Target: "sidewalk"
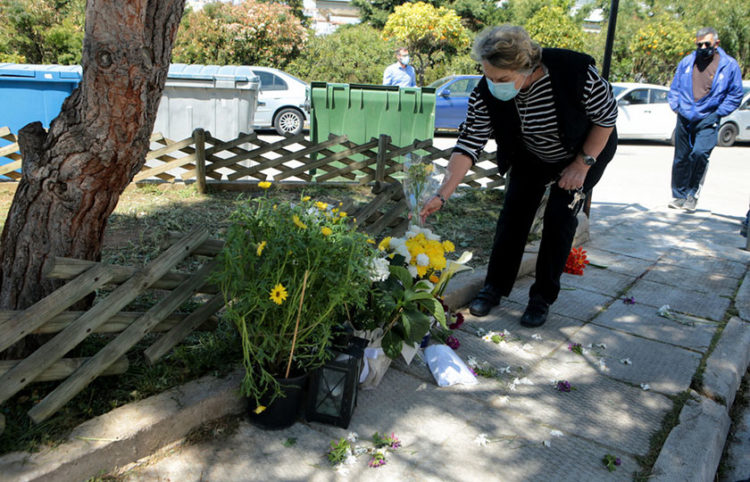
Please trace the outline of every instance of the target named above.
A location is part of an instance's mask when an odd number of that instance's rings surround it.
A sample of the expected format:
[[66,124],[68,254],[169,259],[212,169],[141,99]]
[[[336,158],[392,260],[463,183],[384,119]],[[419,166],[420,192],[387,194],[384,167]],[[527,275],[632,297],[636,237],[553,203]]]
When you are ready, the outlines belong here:
[[[691,215],[665,208],[642,210],[632,205],[593,204],[590,240],[585,246],[590,261],[603,267],[587,267],[583,276],[563,275],[563,289],[545,325],[536,330],[519,326],[532,277],[520,277],[512,294],[485,318],[469,316],[458,334],[461,345],[457,352],[465,361],[470,356],[506,372],[493,379],[481,377],[478,385],[438,388],[424,363],[394,363],[377,390],[360,392],[359,403],[348,430],[315,423],[298,423],[284,431],[261,431],[241,419],[236,427],[217,427],[203,441],[171,447],[120,474],[129,481],[404,480],[520,480],[632,480],[645,456],[654,466],[653,480],[713,480],[729,427],[728,412],[750,357],[750,258],[736,220],[699,210]],[[369,468],[366,454],[340,472],[332,469],[324,458],[330,443],[352,432],[358,433],[366,446],[374,432],[398,435],[404,447],[388,455],[386,466]],[[485,342],[475,333],[478,329],[510,332],[504,343]],[[608,453],[622,460],[615,472],[609,472],[601,460]],[[555,390],[555,380],[568,380],[574,389],[568,393]],[[656,315],[664,304],[680,317],[672,320]],[[567,349],[570,343],[580,343],[585,351],[581,356]],[[689,399],[680,412],[674,411],[675,401]],[[664,422],[679,416],[680,423],[663,429]],[[20,466],[6,467],[0,473],[7,475]],[[635,304],[625,304],[624,297],[634,297]],[[706,356],[716,336],[711,357]]]
[[[699,211],[691,215],[667,209],[642,212],[630,206],[594,205],[588,259],[607,268],[588,267],[582,277],[564,274],[561,295],[544,327],[530,331],[517,323],[524,308],[531,277],[521,277],[509,299],[483,319],[469,316],[459,335],[461,346],[457,353],[466,360],[469,356],[509,371],[498,379],[482,378],[477,386],[437,388],[424,363],[394,364],[377,390],[360,392],[359,405],[348,431],[318,424],[299,423],[281,432],[262,432],[242,421],[234,435],[179,448],[175,453],[128,473],[126,480],[579,480],[630,480],[641,468],[637,459],[650,453],[651,441],[673,409],[673,398],[689,390],[721,322],[731,318],[731,338],[720,337],[721,369],[711,372],[715,362],[709,360],[702,382],[712,387],[723,386],[726,393],[713,393],[714,398],[730,403],[747,367],[750,344],[750,253],[739,248],[745,246],[736,222]],[[655,467],[654,480],[712,480],[723,448],[729,424],[726,407],[694,392],[682,418],[661,450]],[[356,431],[365,441],[375,432],[397,434],[404,447],[389,455],[387,465],[371,469],[363,455],[342,474],[331,470],[324,457],[330,441]],[[474,335],[477,328],[510,332],[509,341],[497,345]],[[675,321],[658,316],[656,310],[663,305],[690,317]],[[601,460],[609,452],[623,461],[615,472],[608,472]],[[554,389],[553,380],[568,380],[575,389],[567,394]],[[582,357],[568,350],[569,343],[579,343],[587,350]],[[297,443],[288,449],[282,442],[294,437]],[[636,299],[632,306],[622,302],[625,296]],[[742,320],[730,309],[733,300]]]

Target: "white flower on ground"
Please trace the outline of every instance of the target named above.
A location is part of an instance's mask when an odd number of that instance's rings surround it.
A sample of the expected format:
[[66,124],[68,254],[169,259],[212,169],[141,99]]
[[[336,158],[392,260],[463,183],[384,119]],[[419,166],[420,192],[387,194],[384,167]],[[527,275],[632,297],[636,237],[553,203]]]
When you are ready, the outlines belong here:
[[551,429],[550,434],[552,437],[561,437],[564,435],[561,431],[557,430],[552,430]]
[[532,335],[532,339],[539,341],[542,341],[542,337],[538,334],[537,335],[536,333]]
[[551,441],[549,440],[545,440],[542,442],[543,446],[544,446],[548,448],[551,446]]
[[608,369],[604,360],[603,359],[599,359],[598,364],[599,368],[603,371],[607,371]]
[[476,368],[478,365],[478,363],[475,357],[471,356],[470,355],[467,359],[467,365],[471,368]]
[[663,305],[658,309],[657,314],[660,316],[668,318],[671,316],[670,307],[669,305]]
[[640,386],[644,391],[646,391],[650,390],[650,385],[645,383],[641,383]]
[[347,437],[347,440],[352,443],[356,443],[358,440],[358,434],[355,432],[350,432]]
[[620,359],[620,363],[627,365],[632,365],[632,361],[628,358],[622,358],[624,359]]
[[483,337],[488,333],[482,328],[477,328],[475,332],[476,336],[479,337]]
[[489,442],[489,440],[486,433],[480,433],[474,440],[475,443],[480,446],[486,446]]
[[503,373],[508,373],[508,375],[511,371],[511,367],[510,366],[506,366],[505,368],[498,369],[498,373],[502,374]]
[[497,397],[497,403],[500,405],[508,405],[510,402],[510,398],[507,396],[501,396]]

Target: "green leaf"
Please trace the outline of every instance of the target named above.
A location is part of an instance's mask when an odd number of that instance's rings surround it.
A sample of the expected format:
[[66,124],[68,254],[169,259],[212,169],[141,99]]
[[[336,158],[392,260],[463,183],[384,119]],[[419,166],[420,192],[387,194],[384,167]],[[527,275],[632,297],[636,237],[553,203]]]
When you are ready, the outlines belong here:
[[402,341],[392,330],[385,333],[385,334],[382,340],[382,347],[385,353],[389,358],[393,359],[397,358],[400,354],[402,349]]
[[411,308],[413,309],[405,310],[402,314],[402,323],[407,317],[411,326],[410,331],[406,333],[405,340],[408,343],[416,343],[421,341],[424,336],[428,333],[431,324],[431,320],[429,316],[421,311]]
[[443,328],[448,329],[446,322],[445,311],[439,301],[435,298],[431,296],[430,298],[424,299],[419,299],[419,304],[428,310],[428,311]]
[[410,289],[412,286],[412,277],[406,268],[401,266],[397,266],[391,265],[389,268],[391,275],[395,276],[402,284],[406,289]]

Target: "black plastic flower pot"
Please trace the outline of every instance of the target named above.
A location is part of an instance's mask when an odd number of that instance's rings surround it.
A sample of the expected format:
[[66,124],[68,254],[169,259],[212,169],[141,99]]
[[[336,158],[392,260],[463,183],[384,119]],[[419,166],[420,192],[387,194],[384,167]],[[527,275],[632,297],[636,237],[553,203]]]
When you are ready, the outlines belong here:
[[249,420],[254,425],[267,430],[278,430],[290,427],[297,421],[304,398],[305,388],[308,378],[308,373],[304,375],[287,379],[278,379],[282,389],[284,396],[276,398],[273,402],[269,403],[270,394],[261,398],[260,405],[266,407],[262,412],[256,413],[257,407],[254,402],[248,403]]

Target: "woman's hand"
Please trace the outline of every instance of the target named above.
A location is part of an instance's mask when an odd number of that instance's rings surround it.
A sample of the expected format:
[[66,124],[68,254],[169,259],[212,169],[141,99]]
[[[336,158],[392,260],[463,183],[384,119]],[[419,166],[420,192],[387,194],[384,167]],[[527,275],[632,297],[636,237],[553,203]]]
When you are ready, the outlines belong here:
[[427,201],[420,212],[420,219],[423,225],[427,217],[440,209],[442,208],[443,202],[437,195]]
[[577,190],[583,186],[587,173],[590,167],[584,163],[579,154],[575,160],[562,170],[558,184],[561,189],[570,190]]

